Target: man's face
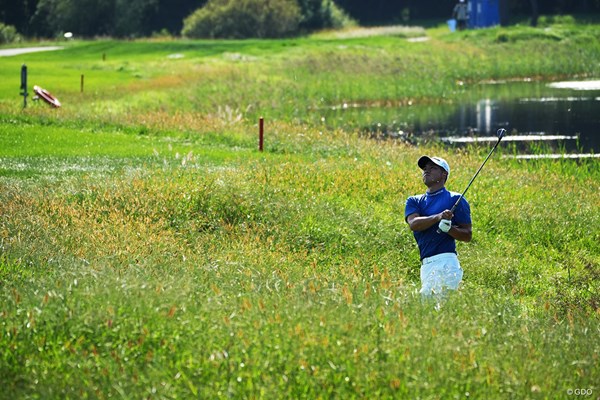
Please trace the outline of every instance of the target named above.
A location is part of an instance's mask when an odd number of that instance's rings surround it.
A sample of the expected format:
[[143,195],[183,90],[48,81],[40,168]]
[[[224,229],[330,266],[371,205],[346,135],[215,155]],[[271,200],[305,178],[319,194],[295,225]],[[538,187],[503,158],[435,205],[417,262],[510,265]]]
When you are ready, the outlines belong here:
[[430,161],[425,165],[422,174],[422,178],[425,185],[429,187],[438,183],[445,181],[445,177],[446,173],[442,168]]

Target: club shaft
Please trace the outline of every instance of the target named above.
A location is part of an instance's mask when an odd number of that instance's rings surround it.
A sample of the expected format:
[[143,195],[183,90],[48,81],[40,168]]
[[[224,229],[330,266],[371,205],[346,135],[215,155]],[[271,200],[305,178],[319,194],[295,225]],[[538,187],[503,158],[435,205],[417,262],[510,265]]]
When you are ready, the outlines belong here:
[[[473,182],[476,178],[496,148],[499,144],[503,136],[499,136],[498,140],[485,159],[479,168],[471,179],[467,186],[450,210],[453,213],[468,190]],[[438,228],[436,233],[440,234],[441,230]]]
[[501,138],[500,137],[481,165],[474,175],[471,179],[467,186],[460,196],[451,209],[451,212],[454,212],[460,202],[465,195],[468,190],[473,182],[476,178],[486,163],[493,153],[500,142]]

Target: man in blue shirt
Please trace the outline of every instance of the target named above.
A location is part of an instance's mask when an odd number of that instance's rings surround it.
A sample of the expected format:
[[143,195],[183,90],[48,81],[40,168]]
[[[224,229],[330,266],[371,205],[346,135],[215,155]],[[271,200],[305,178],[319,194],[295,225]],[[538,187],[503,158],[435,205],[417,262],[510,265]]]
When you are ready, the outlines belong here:
[[465,197],[461,200],[453,214],[450,210],[461,194],[446,190],[445,185],[450,173],[450,167],[444,159],[437,157],[422,156],[418,161],[418,165],[423,171],[422,176],[423,182],[427,187],[426,193],[409,197],[406,202],[405,209],[405,219],[413,233],[419,248],[422,264],[420,274],[422,286],[420,291],[422,295],[440,294],[446,289],[457,289],[462,279],[463,272],[457,257],[456,248],[456,240],[468,242],[472,239],[472,229],[470,211],[470,207]]

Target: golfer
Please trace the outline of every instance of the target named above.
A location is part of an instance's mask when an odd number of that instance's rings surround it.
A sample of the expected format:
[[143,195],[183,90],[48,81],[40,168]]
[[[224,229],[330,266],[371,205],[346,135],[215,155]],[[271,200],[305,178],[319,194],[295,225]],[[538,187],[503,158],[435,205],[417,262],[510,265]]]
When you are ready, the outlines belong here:
[[405,209],[405,219],[413,233],[419,248],[422,263],[420,273],[422,286],[420,292],[424,296],[441,294],[446,289],[457,289],[462,279],[463,271],[458,261],[456,249],[456,240],[467,242],[471,241],[472,233],[470,206],[464,197],[452,213],[451,209],[461,194],[448,191],[445,186],[450,173],[450,166],[444,159],[437,157],[422,156],[418,161],[418,165],[422,170],[422,178],[427,190],[424,194],[409,197],[406,202]]

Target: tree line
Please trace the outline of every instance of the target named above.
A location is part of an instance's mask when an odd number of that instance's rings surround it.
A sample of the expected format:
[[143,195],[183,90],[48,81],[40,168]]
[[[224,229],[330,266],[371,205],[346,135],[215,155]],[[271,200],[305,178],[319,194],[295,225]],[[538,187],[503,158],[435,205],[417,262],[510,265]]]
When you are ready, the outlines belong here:
[[[144,37],[159,33],[177,36],[181,34],[186,19],[209,2],[229,3],[229,9],[237,7],[239,0],[0,0],[0,24],[12,26],[24,37],[52,38],[68,31],[83,37],[107,36],[118,37]],[[334,14],[339,11],[362,25],[395,24],[410,25],[412,21],[449,18],[455,0],[255,0],[266,8],[275,3],[295,3],[299,13],[298,24],[296,33],[331,27]],[[600,13],[600,0],[500,0],[502,8],[506,14],[513,15],[567,14],[576,13]]]

